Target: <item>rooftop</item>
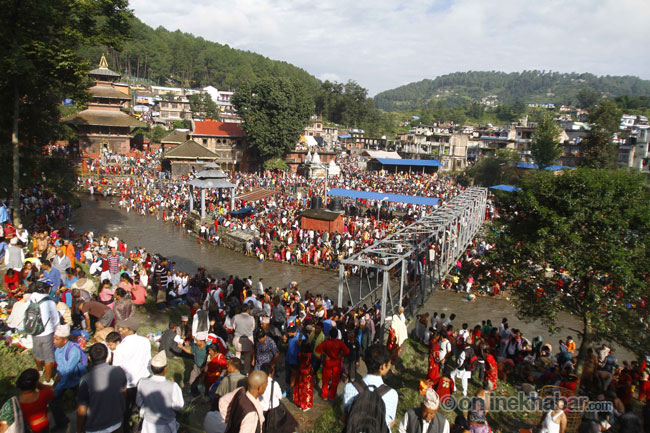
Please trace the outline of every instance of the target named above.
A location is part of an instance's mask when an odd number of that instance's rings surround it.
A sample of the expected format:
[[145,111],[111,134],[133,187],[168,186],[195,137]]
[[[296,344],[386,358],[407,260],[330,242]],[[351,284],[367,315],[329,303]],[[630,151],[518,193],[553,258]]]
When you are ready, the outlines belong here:
[[99,64],[98,68],[91,70],[88,74],[91,76],[101,76],[108,77],[112,79],[121,77],[121,74],[117,73],[113,71],[108,68],[108,64],[104,55],[102,55]]
[[238,124],[225,122],[220,122],[208,119],[209,120],[198,121],[193,121],[193,128],[192,135],[224,137],[245,137],[244,131],[240,128]]
[[61,119],[62,122],[73,125],[86,125],[107,126],[126,127],[135,128],[139,127],[148,128],[147,124],[136,119],[120,111],[112,111],[88,109],[65,117]]
[[125,100],[129,100],[130,98],[128,95],[112,87],[96,85],[88,89],[93,97],[102,98],[116,99]]
[[164,153],[164,159],[193,159],[214,160],[218,158],[218,155],[196,142],[192,140],[187,140],[182,144]]
[[178,130],[173,130],[168,134],[161,139],[161,143],[181,144],[187,141],[187,134],[188,134],[187,130],[182,131]]

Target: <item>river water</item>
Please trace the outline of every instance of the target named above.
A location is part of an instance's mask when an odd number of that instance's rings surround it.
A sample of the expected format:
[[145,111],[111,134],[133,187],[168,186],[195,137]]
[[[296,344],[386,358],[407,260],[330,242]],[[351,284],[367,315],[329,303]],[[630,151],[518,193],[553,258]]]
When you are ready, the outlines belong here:
[[[201,244],[184,229],[170,223],[164,223],[151,216],[142,216],[109,206],[110,197],[80,195],[81,207],[74,211],[71,223],[78,233],[90,231],[117,236],[128,244],[128,248],[143,247],[150,252],[160,254],[175,262],[179,270],[194,274],[199,266],[204,266],[210,274],[216,277],[237,275],[243,278],[251,276],[255,284],[263,276],[265,287],[286,287],[290,281],[297,281],[303,293],[308,290],[312,293],[322,294],[337,302],[338,272],[327,271],[311,267],[292,265],[270,261],[260,262],[255,259],[225,248],[207,244]],[[580,339],[577,333],[581,327],[578,320],[566,313],[560,313],[558,324],[562,329],[561,335],[551,335],[546,326],[537,321],[526,323],[516,320],[516,311],[507,298],[480,297],[476,302],[467,302],[464,296],[447,291],[437,291],[425,303],[421,311],[456,313],[458,325],[464,320],[473,325],[484,319],[492,319],[494,326],[500,323],[501,317],[510,317],[512,327],[519,327],[527,338],[531,339],[539,334],[547,342],[557,343],[557,339],[572,334],[579,344]],[[635,359],[632,353],[614,344],[617,349],[617,355],[625,359]],[[348,300],[348,294],[344,292],[344,303]]]
[[260,262],[256,259],[228,249],[208,244],[199,244],[197,239],[189,234],[186,230],[171,223],[164,223],[151,216],[142,216],[132,212],[128,213],[116,207],[110,207],[109,199],[99,196],[80,195],[81,207],[74,211],[71,223],[78,233],[92,231],[96,234],[104,234],[117,236],[127,243],[128,248],[143,247],[151,253],[158,253],[176,263],[177,268],[193,275],[200,266],[204,266],[210,274],[216,277],[237,275],[243,278],[251,275],[254,283],[262,276],[265,287],[286,287],[290,281],[297,281],[303,293],[308,290],[312,293],[318,293],[328,296],[336,302],[338,286],[338,273],[305,266],[287,264],[270,261]]

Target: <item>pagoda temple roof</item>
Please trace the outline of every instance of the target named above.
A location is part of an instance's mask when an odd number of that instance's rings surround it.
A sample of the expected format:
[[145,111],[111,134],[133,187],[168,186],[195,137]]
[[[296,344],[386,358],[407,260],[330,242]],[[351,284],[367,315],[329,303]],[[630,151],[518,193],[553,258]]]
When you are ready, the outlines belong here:
[[96,85],[88,89],[93,97],[126,100],[130,99],[129,95],[127,95],[120,91],[112,87]]
[[139,127],[147,128],[147,124],[138,120],[127,114],[120,111],[110,111],[102,110],[88,109],[65,117],[61,119],[61,122],[77,126],[82,125],[111,126],[136,128]]
[[192,140],[187,140],[182,144],[166,152],[163,157],[166,159],[195,159],[214,160],[218,158],[218,155],[208,149],[200,144]]
[[117,73],[113,71],[108,68],[108,64],[104,55],[102,55],[99,63],[98,68],[91,70],[87,75],[94,76],[103,76],[112,78],[108,81],[113,81],[112,79],[121,77],[121,74]]
[[181,144],[187,141],[188,130],[183,131],[174,130],[168,134],[161,139],[161,143]]

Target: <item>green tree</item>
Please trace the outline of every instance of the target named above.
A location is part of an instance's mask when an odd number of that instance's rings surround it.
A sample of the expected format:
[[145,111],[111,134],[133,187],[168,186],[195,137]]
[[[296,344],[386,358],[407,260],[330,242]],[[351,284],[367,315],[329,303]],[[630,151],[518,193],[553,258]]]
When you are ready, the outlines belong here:
[[243,128],[246,133],[248,142],[263,160],[274,158],[282,158],[288,152],[293,149],[308,122],[313,109],[313,100],[307,93],[305,86],[298,82],[287,78],[267,78],[252,82],[244,82],[233,96],[232,102],[243,121]]
[[617,151],[613,139],[619,128],[620,120],[622,112],[613,101],[604,101],[589,115],[589,121],[591,125],[591,129],[587,137],[580,143],[580,147],[582,155],[582,165],[587,167],[596,168],[614,168],[616,163]]
[[591,88],[587,87],[582,89],[576,94],[577,104],[578,107],[584,109],[591,109],[600,101],[601,97],[601,93],[594,90]]
[[561,131],[558,125],[550,115],[544,114],[540,120],[534,134],[531,144],[531,153],[540,170],[554,164],[561,155],[562,151],[559,144],[559,138]]
[[[83,44],[107,44],[116,47],[128,31],[127,19],[130,14],[127,0],[80,1],[66,0],[11,0],[0,8],[0,67],[0,102],[5,109],[0,112],[0,133],[11,146],[3,146],[4,149],[12,149],[13,173],[13,202],[18,203],[20,183],[20,153],[24,156],[40,154],[39,148],[57,136],[59,112],[58,106],[65,97],[83,99],[88,82],[85,74],[91,66],[78,55],[78,49]],[[17,222],[20,217],[16,211],[14,216]]]
[[516,151],[505,149],[497,151],[495,156],[491,157],[481,158],[473,165],[467,168],[466,172],[467,176],[473,179],[476,185],[488,187],[504,183],[513,183],[518,173],[513,167],[520,159],[519,155]]
[[[514,288],[514,302],[522,318],[533,320],[540,319],[554,330],[557,326],[559,312],[568,312],[581,321],[581,343],[578,356],[578,377],[587,357],[587,350],[592,344],[603,340],[616,342],[639,355],[645,355],[648,344],[649,293],[647,289],[648,268],[650,264],[650,198],[641,175],[623,171],[577,169],[558,176],[541,171],[524,180],[521,192],[500,195],[500,205],[514,211],[505,213],[502,220],[503,228],[495,238],[496,251],[488,258],[505,270],[507,280],[518,281]],[[546,272],[547,267],[558,272]]]
[[266,160],[263,165],[264,169],[267,170],[274,170],[285,171],[289,169],[288,165],[286,163],[283,159],[279,158],[275,158],[267,160]]
[[192,118],[219,120],[219,112],[216,104],[208,93],[191,94],[188,98],[190,105],[190,110],[192,114]]

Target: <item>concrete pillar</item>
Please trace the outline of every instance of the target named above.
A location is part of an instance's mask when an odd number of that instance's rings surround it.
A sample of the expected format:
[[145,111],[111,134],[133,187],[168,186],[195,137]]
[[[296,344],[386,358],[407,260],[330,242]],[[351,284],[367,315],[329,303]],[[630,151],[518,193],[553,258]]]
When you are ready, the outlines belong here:
[[385,324],[387,316],[387,301],[389,286],[389,280],[390,276],[388,271],[382,271],[383,275],[382,286],[381,313],[380,328],[380,342],[384,343],[383,340],[385,329]]
[[235,188],[231,188],[231,209],[229,210],[234,211],[235,209],[234,210],[235,203]]
[[343,264],[339,262],[339,272],[338,293],[337,306],[340,308],[344,307],[343,306],[343,290],[344,282],[345,274],[344,276],[345,269]]
[[399,304],[397,305],[402,306],[403,296],[403,291],[406,275],[406,260],[403,259],[402,262],[401,266],[400,283]]
[[205,219],[206,218],[205,211],[205,188],[201,188],[201,219]]
[[192,185],[191,187],[190,185],[190,206],[189,208],[190,214],[194,209],[193,190],[193,189]]

